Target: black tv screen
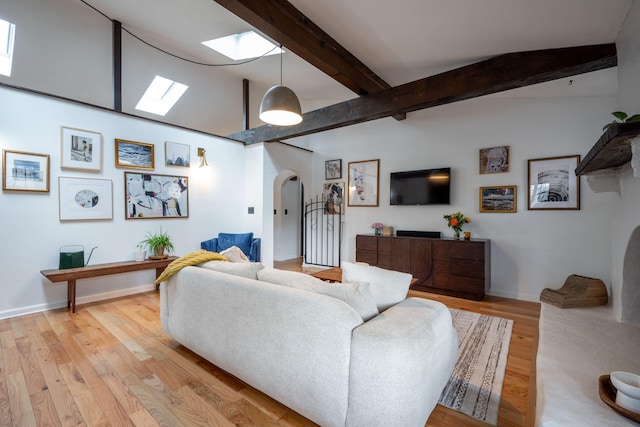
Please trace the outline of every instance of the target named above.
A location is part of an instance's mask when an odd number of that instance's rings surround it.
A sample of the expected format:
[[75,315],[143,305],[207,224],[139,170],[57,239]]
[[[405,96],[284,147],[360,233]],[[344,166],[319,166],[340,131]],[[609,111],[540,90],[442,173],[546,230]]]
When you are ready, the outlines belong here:
[[390,178],[390,205],[420,205],[443,204],[450,204],[450,183],[451,179],[450,168],[441,168],[437,169],[432,169],[415,171],[397,172],[391,173]]

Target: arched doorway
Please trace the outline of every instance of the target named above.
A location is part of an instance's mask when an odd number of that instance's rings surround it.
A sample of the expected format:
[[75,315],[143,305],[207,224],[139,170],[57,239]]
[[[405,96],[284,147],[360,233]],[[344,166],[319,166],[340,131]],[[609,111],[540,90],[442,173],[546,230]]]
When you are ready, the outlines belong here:
[[285,170],[280,172],[274,181],[274,236],[273,240],[274,244],[273,253],[275,262],[285,261],[302,258],[302,205],[304,197],[304,186],[301,179],[296,172],[289,170]]

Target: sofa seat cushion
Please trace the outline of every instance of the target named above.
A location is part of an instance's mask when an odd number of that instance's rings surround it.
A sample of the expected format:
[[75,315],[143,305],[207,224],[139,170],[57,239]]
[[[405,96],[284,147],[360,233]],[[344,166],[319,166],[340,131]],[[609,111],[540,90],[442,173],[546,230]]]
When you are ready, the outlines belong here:
[[200,267],[237,276],[245,277],[250,279],[257,280],[257,272],[266,267],[263,264],[258,262],[240,263],[221,261],[210,261],[200,264]]
[[232,246],[236,246],[245,254],[249,254],[251,251],[251,246],[253,238],[253,233],[240,233],[236,234],[230,233],[218,233],[218,251],[223,251],[232,247]]
[[362,318],[364,322],[374,317],[379,313],[368,283],[359,282],[357,283],[328,283],[304,273],[274,269],[272,268],[265,268],[257,272],[258,280],[275,284],[286,286],[333,297],[343,301],[352,307]]
[[341,264],[343,282],[366,282],[370,284],[371,291],[379,312],[381,312],[393,305],[405,299],[411,282],[412,276],[411,274],[389,270],[357,263],[343,261]]

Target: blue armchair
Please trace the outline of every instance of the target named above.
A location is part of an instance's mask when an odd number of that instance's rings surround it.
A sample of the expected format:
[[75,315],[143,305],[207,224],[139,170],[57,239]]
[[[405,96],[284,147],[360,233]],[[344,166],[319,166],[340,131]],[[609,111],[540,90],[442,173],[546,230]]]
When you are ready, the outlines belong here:
[[233,246],[237,246],[252,262],[260,262],[260,252],[261,238],[253,238],[253,233],[242,233],[238,234],[226,233],[219,233],[217,238],[214,238],[201,242],[201,249],[207,250],[207,251],[220,252]]

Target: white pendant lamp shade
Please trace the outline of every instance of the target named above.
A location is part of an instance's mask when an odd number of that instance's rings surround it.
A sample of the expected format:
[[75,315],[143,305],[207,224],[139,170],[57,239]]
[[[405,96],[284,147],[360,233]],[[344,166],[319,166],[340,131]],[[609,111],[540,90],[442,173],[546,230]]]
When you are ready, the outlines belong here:
[[301,106],[297,97],[293,91],[287,87],[280,85],[271,87],[265,94],[260,105],[259,118],[263,121],[270,124],[282,126],[288,126],[295,125],[302,122]]

